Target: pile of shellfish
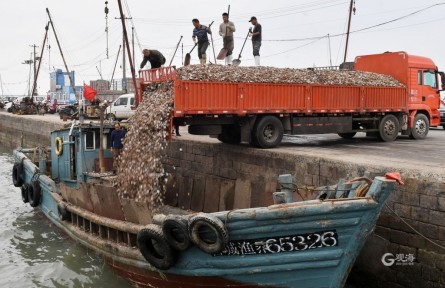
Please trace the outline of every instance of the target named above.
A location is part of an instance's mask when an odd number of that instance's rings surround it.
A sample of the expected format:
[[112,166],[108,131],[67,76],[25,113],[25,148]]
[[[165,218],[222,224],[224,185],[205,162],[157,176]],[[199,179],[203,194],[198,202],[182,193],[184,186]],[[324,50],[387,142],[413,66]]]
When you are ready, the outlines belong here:
[[148,208],[154,211],[162,205],[166,187],[168,174],[164,169],[163,162],[166,156],[165,150],[168,144],[168,140],[170,123],[170,116],[173,109],[173,84],[172,81],[158,84],[144,91],[142,101],[139,105],[135,114],[131,119],[129,129],[124,139],[124,147],[119,160],[117,170],[117,190],[120,197],[134,199],[138,202],[147,202]]
[[191,65],[182,67],[177,70],[177,78],[182,80],[201,81],[243,82],[252,83],[271,83],[304,84],[332,85],[367,86],[383,86],[398,87],[403,86],[400,82],[390,76],[370,72],[366,72],[351,70],[320,70],[310,68],[306,69],[278,68],[261,66],[259,67],[242,67],[230,65],[226,66],[220,65]]

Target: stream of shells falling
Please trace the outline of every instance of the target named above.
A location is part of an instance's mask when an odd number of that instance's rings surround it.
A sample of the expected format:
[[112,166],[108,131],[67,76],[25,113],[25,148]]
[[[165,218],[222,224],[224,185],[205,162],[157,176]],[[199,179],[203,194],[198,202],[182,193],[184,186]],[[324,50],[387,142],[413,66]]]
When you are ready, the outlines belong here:
[[[124,146],[117,169],[118,191],[120,197],[134,199],[139,202],[146,202],[151,210],[156,211],[163,203],[167,183],[167,179],[171,179],[164,169],[163,164],[165,159],[169,133],[170,117],[173,107],[174,90],[173,81],[169,81],[152,85],[143,92],[143,99],[131,120],[129,129],[124,140]],[[178,68],[176,79],[196,81],[280,83],[332,85],[367,86],[382,86],[399,87],[403,85],[392,77],[380,74],[356,71],[299,69],[264,67],[241,67],[217,65],[192,65]]]

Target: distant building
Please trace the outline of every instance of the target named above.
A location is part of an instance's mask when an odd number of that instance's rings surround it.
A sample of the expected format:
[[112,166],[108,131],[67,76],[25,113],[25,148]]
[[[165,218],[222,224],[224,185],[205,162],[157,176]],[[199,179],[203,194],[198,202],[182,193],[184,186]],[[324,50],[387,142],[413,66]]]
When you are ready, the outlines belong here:
[[[63,72],[60,68],[55,71],[50,73],[50,90],[48,93],[51,101],[57,100],[57,103],[62,104],[73,103],[77,101],[76,96],[70,82],[70,77],[75,84],[75,72],[73,71],[70,72],[70,75],[66,72]],[[83,86],[75,86],[76,91],[78,95],[82,95],[83,91]]]

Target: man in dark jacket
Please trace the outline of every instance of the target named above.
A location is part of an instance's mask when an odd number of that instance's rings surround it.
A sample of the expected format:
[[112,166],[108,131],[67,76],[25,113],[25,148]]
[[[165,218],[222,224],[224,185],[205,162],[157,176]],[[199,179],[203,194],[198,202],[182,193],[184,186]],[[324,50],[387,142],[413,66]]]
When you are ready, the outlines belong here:
[[111,132],[111,147],[113,155],[113,170],[115,173],[118,166],[119,157],[121,153],[123,146],[122,140],[125,137],[126,131],[121,129],[121,127],[119,123],[115,123],[115,128],[116,129]]
[[255,61],[255,66],[260,66],[260,55],[259,53],[261,45],[262,37],[262,25],[257,22],[257,18],[254,16],[252,16],[249,22],[254,26],[253,31],[252,28],[249,29],[251,38],[252,39],[253,53]]
[[143,52],[143,56],[144,54],[143,60],[140,65],[140,69],[141,69],[146,65],[147,61],[150,62],[151,68],[151,69],[160,68],[164,63],[165,65],[166,60],[162,53],[157,50],[152,50],[144,49]]

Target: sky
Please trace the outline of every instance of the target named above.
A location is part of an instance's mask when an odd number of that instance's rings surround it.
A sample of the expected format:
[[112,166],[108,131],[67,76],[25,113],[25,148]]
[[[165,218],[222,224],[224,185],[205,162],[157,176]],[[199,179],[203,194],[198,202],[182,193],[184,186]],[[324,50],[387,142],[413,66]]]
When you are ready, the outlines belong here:
[[[142,48],[157,49],[165,55],[168,64],[172,59],[172,65],[181,66],[185,55],[193,46],[191,35],[193,28],[191,20],[197,17],[205,26],[213,22],[213,41],[216,55],[222,47],[222,40],[217,31],[222,19],[221,14],[230,8],[230,19],[236,25],[234,58],[241,56],[241,67],[254,65],[251,40],[247,39],[242,53],[241,48],[251,25],[248,21],[251,16],[256,16],[263,29],[263,40],[261,48],[261,64],[265,66],[301,68],[342,64],[344,57],[350,0],[238,0],[231,3],[226,1],[180,0],[147,1],[139,0],[122,0],[126,21],[130,43],[134,37],[136,72],[142,59]],[[108,0],[108,19],[105,18],[105,1],[89,0],[0,0],[0,25],[2,33],[0,60],[1,95],[26,95],[29,90],[29,76],[34,67],[23,62],[32,58],[35,44],[37,57],[41,54],[46,25],[49,20],[46,8],[48,8],[69,70],[75,71],[77,85],[89,84],[89,80],[111,79],[116,61],[114,79],[123,77],[122,56],[117,53],[122,42],[122,27],[117,0]],[[417,1],[411,0],[355,0],[355,13],[351,18],[350,34],[346,60],[353,61],[356,56],[391,51],[402,51],[431,58],[441,71],[445,70],[445,41],[442,31],[445,24],[445,2],[430,0]],[[39,95],[45,95],[50,85],[49,73],[57,69],[66,70],[54,34],[50,26],[47,42],[43,48],[41,67],[37,83]],[[192,53],[191,64],[198,64],[197,50]],[[213,48],[207,50],[208,59],[213,62]],[[174,58],[173,54],[181,36],[183,37]],[[127,59],[127,76],[131,75]]]

